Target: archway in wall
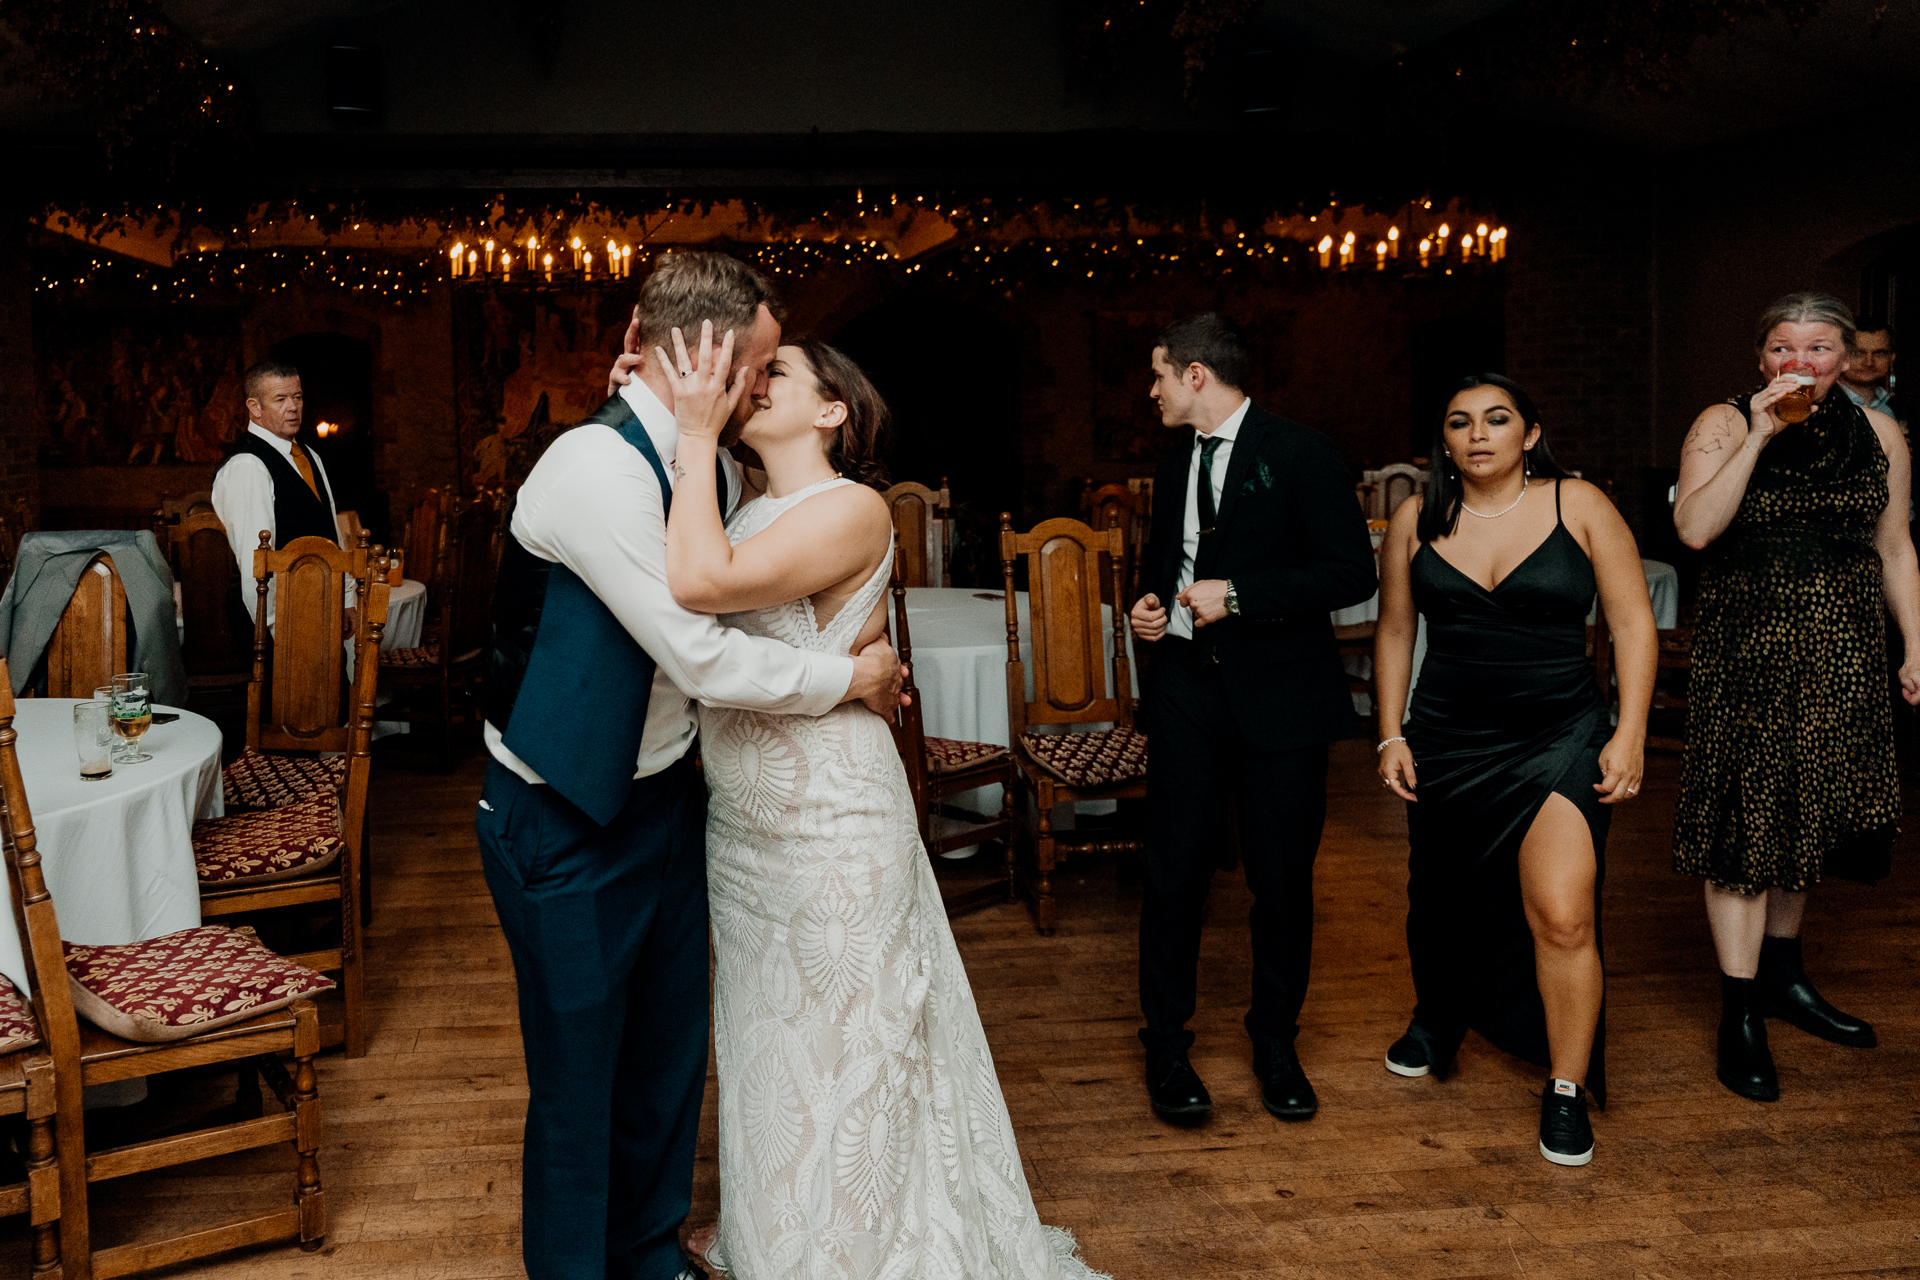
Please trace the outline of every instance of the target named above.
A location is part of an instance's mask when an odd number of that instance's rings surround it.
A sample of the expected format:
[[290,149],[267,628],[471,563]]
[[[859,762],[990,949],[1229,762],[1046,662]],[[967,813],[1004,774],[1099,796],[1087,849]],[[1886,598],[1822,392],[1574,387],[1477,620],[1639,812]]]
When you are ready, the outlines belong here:
[[[387,495],[376,484],[373,433],[373,351],[370,343],[340,333],[322,332],[298,335],[273,344],[268,352],[273,359],[289,363],[300,370],[305,403],[300,438],[302,445],[318,445],[340,510],[354,510],[377,542],[391,544],[391,522]],[[322,422],[331,428],[323,439],[318,433]]]
[[937,489],[943,477],[948,480],[966,541],[955,565],[956,585],[992,585],[998,581],[997,532],[999,511],[1022,511],[1023,473],[1020,433],[1020,360],[1014,331],[982,309],[946,298],[918,295],[887,300],[845,324],[828,339],[860,364],[893,410],[895,429],[886,460],[894,481],[913,480]]

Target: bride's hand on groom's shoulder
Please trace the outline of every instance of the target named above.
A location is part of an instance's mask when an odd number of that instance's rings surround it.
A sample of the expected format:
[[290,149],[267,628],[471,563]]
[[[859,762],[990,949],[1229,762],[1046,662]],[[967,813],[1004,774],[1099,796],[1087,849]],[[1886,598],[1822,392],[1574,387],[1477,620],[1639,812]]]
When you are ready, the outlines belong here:
[[747,388],[748,368],[733,369],[734,331],[728,330],[719,344],[715,345],[712,321],[703,321],[697,351],[690,355],[681,329],[672,329],[674,351],[671,356],[661,347],[654,348],[661,367],[673,386],[675,415],[683,438],[710,439],[716,441],[735,411]]

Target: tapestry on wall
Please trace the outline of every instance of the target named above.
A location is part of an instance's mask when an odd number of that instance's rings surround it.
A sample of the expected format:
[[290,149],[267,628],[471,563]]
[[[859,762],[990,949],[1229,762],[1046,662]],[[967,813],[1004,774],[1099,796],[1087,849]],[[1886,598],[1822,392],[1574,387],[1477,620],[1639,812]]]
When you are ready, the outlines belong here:
[[540,291],[478,287],[454,290],[454,325],[457,427],[465,491],[502,486],[516,489],[546,446],[560,431],[582,419],[602,403],[611,361],[620,351],[631,312],[631,290]]
[[35,335],[41,426],[38,461],[45,468],[144,463],[217,461],[247,420],[242,386],[240,314],[237,309],[204,309],[188,313],[48,307],[36,310]]

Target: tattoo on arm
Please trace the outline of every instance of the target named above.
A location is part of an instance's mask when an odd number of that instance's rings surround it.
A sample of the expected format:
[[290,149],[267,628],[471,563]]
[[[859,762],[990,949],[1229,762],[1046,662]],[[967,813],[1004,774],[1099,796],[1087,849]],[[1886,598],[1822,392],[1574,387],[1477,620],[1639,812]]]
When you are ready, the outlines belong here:
[[1713,455],[1725,450],[1730,433],[1724,423],[1712,421],[1699,424],[1690,431],[1683,444],[1683,453],[1699,453],[1705,455]]

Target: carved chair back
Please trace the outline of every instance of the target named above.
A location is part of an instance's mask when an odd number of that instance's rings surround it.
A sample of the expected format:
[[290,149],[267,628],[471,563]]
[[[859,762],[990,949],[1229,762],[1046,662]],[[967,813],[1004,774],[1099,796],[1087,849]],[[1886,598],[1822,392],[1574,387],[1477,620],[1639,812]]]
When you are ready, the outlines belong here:
[[128,671],[130,620],[125,588],[110,555],[101,552],[91,560],[54,630],[47,649],[48,696],[60,698],[91,698],[95,689],[108,684],[114,675]]
[[[1107,692],[1108,671],[1103,652],[1108,628],[1102,625],[1102,574],[1107,575],[1115,600],[1121,598],[1125,535],[1121,529],[1096,530],[1077,520],[1062,517],[1044,521],[1025,534],[1013,530],[1010,513],[1002,513],[1000,543],[1005,588],[1008,655],[1007,674],[1010,728],[1014,742],[1031,726],[1111,722],[1131,729],[1134,715],[1123,606],[1111,608],[1112,693]],[[1027,557],[1034,698],[1026,697],[1026,675],[1021,654],[1015,577],[1017,560]]]

